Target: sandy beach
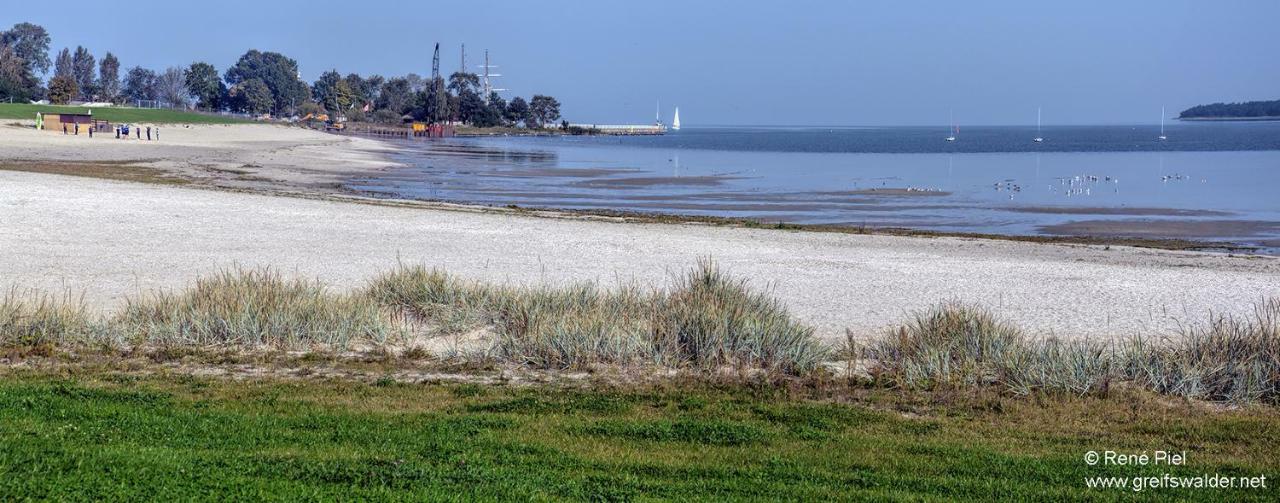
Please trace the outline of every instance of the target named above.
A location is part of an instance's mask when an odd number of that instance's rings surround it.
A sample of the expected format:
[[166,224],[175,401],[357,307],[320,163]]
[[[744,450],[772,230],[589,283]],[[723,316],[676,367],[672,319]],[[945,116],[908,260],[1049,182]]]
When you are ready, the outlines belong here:
[[[842,338],[846,329],[859,336],[874,335],[920,310],[947,300],[981,305],[1039,335],[1066,337],[1112,337],[1136,334],[1169,335],[1182,323],[1204,321],[1210,313],[1247,313],[1262,297],[1280,295],[1280,259],[1118,247],[1059,245],[948,237],[912,237],[767,230],[690,224],[619,223],[590,218],[546,217],[466,209],[408,207],[219,190],[128,182],[0,169],[0,287],[80,293],[89,304],[110,311],[129,298],[155,289],[184,287],[198,276],[233,267],[270,267],[289,274],[318,278],[337,289],[357,288],[374,275],[402,263],[440,267],[465,278],[521,284],[564,284],[582,280],[614,285],[628,280],[661,286],[702,258],[712,258],[727,270],[776,295],[826,339]],[[298,189],[334,184],[347,174],[389,168],[384,143],[274,126],[165,127],[163,143],[74,138],[7,126],[0,128],[0,165],[33,161],[130,162],[175,172],[212,185],[262,187],[261,180]]]

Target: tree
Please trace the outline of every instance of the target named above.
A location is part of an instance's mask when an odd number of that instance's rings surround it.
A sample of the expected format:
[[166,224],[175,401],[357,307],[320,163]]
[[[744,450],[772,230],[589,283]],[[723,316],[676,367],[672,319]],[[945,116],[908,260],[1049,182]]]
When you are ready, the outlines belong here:
[[72,65],[72,72],[77,84],[79,90],[78,99],[85,101],[92,101],[96,91],[94,86],[96,61],[93,55],[84,47],[78,46],[74,53]]
[[21,101],[29,100],[31,96],[29,85],[26,75],[25,63],[8,45],[0,45],[0,100],[6,100],[15,99]]
[[7,46],[12,50],[15,56],[23,61],[25,69],[33,76],[46,72],[49,68],[51,63],[48,54],[51,39],[46,30],[41,26],[25,22],[16,24],[8,31],[0,32],[0,45]]
[[473,90],[479,87],[480,83],[479,78],[476,74],[472,73],[455,72],[449,78],[448,85],[448,89],[458,96],[460,96],[465,92]]
[[64,48],[58,55],[55,61],[54,70],[54,76],[62,76],[69,77],[74,79],[74,61],[69,49]]
[[464,123],[474,123],[481,118],[485,112],[486,107],[481,97],[475,92],[465,88],[458,96],[457,113],[459,120]]
[[225,72],[224,79],[228,85],[233,86],[255,79],[266,85],[272,95],[272,105],[269,111],[276,114],[295,111],[297,106],[309,99],[310,93],[307,84],[300,80],[297,62],[279,53],[250,50],[239,59],[236,64]]
[[425,90],[428,83],[423,77],[414,73],[410,73],[404,77],[409,85],[410,90],[414,95]]
[[123,93],[127,101],[135,102],[142,100],[156,100],[158,95],[156,87],[157,75],[151,70],[140,67],[134,67],[125,76]]
[[372,103],[376,99],[385,80],[382,76],[375,75],[365,78],[361,78],[358,74],[352,73],[343,78],[352,92],[352,103],[359,106]]
[[0,31],[0,99],[11,100],[27,100],[35,98],[43,94],[40,80],[36,75],[45,73],[50,65],[48,53],[50,38],[44,28],[30,23],[18,23],[7,31]]
[[202,62],[195,62],[186,70],[185,86],[189,94],[197,99],[197,107],[210,111],[216,110],[223,106],[220,102],[223,96],[227,94],[227,89],[220,77],[215,67],[208,63]]
[[264,114],[272,111],[275,104],[275,98],[268,85],[259,79],[249,79],[233,86],[228,90],[228,95],[234,109],[241,112],[255,114]]
[[320,78],[312,85],[312,93],[314,100],[320,104],[333,115],[341,114],[348,110],[353,102],[353,92],[347,80],[340,76],[336,70],[331,70],[322,74]]
[[112,53],[108,52],[99,63],[99,74],[96,86],[100,99],[105,101],[116,102],[120,94],[119,67],[119,61]]
[[473,124],[479,127],[493,127],[503,124],[506,106],[505,101],[495,92],[491,92],[488,101],[473,119]]
[[156,82],[157,97],[171,107],[184,108],[187,106],[190,97],[186,87],[186,74],[183,69],[175,67],[170,67],[158,76]]
[[530,110],[527,102],[521,97],[516,96],[507,106],[504,115],[507,121],[513,124],[518,124],[522,122],[528,122],[530,118]]
[[375,102],[375,109],[380,110],[387,110],[396,114],[397,118],[405,113],[412,107],[413,101],[413,94],[410,82],[407,78],[392,78],[385,83],[382,87],[377,100]]
[[531,100],[529,105],[530,109],[530,115],[533,121],[532,127],[543,127],[545,124],[555,122],[561,118],[559,109],[560,104],[554,97],[543,95],[534,95]]
[[77,85],[74,78],[64,75],[57,75],[50,81],[49,90],[49,101],[55,104],[66,104],[76,97],[78,92]]

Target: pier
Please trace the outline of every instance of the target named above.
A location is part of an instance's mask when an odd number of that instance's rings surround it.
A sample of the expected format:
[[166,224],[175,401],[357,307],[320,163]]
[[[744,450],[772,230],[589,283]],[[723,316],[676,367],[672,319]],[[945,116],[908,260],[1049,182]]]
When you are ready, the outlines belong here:
[[611,125],[589,124],[569,124],[569,129],[578,128],[588,131],[591,134],[614,135],[661,135],[665,134],[667,130],[666,126],[660,124],[646,125]]
[[455,130],[452,125],[415,123],[407,127],[399,127],[387,125],[382,126],[362,124],[358,125],[347,124],[341,131],[345,133],[386,138],[401,138],[405,139],[420,138],[446,138],[455,136]]

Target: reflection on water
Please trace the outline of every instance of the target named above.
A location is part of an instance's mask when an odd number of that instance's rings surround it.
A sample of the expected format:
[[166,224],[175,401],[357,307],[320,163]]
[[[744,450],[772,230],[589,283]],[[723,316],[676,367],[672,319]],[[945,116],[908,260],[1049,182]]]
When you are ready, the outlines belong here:
[[[497,205],[630,211],[747,218],[756,220],[863,226],[896,226],[940,230],[1011,234],[1099,234],[1220,239],[1275,245],[1280,241],[1280,150],[1212,151],[1215,129],[1209,139],[1197,138],[1190,131],[1185,144],[1197,147],[1180,151],[1175,143],[1153,152],[1146,146],[1129,150],[1046,152],[917,153],[824,152],[740,150],[659,146],[678,141],[682,134],[659,138],[479,138],[404,143],[398,159],[408,166],[368,179],[352,180],[351,188],[390,196]],[[1009,128],[1006,141],[1013,143],[1021,129]],[[1103,134],[1086,130],[1082,136]]]

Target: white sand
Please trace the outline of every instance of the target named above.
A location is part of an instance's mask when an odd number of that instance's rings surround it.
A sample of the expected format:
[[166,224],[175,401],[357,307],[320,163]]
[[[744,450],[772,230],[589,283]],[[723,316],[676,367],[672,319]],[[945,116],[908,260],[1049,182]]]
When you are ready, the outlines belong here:
[[[1182,321],[1202,321],[1210,311],[1244,313],[1265,295],[1280,296],[1280,260],[1267,257],[1245,258],[1211,254],[1024,243],[970,239],[867,236],[712,227],[696,225],[633,224],[396,207],[192,189],[0,170],[0,288],[22,287],[82,292],[89,303],[108,309],[118,307],[125,297],[158,288],[184,287],[199,275],[230,267],[272,267],[287,273],[319,278],[338,288],[353,288],[399,262],[440,267],[468,278],[524,283],[556,283],[593,279],[611,285],[622,279],[661,283],[707,256],[758,286],[767,286],[825,338],[841,338],[846,327],[863,337],[904,319],[909,313],[949,299],[985,305],[1033,332],[1070,337],[1106,337],[1141,332],[1168,334]],[[8,142],[9,131],[0,131],[0,146]],[[338,151],[333,156],[360,154]]]
[[132,161],[136,164],[165,169],[194,180],[215,182],[219,185],[249,187],[252,181],[272,180],[293,185],[315,185],[340,182],[343,174],[380,169],[393,165],[383,155],[391,149],[382,142],[363,138],[338,136],[305,129],[270,125],[159,125],[160,141],[114,139],[114,134],[100,133],[90,140],[86,132],[76,136],[4,124],[0,129],[0,160],[67,161]]

